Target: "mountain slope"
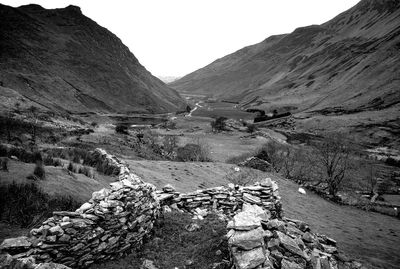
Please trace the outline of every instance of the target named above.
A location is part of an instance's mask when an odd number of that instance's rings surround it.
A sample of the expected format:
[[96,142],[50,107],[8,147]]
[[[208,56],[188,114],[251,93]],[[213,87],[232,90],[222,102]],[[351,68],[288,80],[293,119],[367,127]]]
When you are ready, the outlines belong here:
[[299,28],[292,33],[270,37],[258,44],[249,46],[215,61],[207,66],[192,73],[168,85],[182,92],[210,95],[214,97],[240,102],[245,105],[270,109],[275,108],[283,108],[295,111],[322,111],[328,113],[335,111],[357,112],[368,110],[379,110],[395,106],[399,107],[400,95],[400,0],[363,0],[352,8],[323,24]]
[[36,5],[30,5],[14,8],[0,4],[0,86],[6,87],[13,90],[48,109],[80,113],[85,112],[162,112],[175,111],[184,107],[184,101],[175,90],[171,89],[145,69],[119,38],[110,32],[82,14],[79,7],[71,6],[61,9],[48,10]]

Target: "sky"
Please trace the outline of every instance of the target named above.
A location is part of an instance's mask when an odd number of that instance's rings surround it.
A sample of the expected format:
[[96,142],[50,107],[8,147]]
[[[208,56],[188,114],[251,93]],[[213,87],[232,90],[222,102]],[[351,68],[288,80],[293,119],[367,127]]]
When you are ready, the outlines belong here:
[[33,3],[38,4],[46,8],[61,8],[72,4],[80,7],[84,15],[89,17],[118,36],[138,59],[154,76],[174,76],[179,77],[192,72],[210,63],[215,60],[244,47],[260,42],[271,35],[289,33],[299,27],[326,22],[340,13],[355,5],[360,0],[112,0],[0,0],[0,3],[16,7],[22,5]]

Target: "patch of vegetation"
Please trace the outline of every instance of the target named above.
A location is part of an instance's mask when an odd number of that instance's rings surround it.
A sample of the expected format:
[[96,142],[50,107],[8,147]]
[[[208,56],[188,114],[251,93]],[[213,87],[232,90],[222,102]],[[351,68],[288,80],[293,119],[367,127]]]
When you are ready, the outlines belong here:
[[124,124],[117,124],[115,128],[116,133],[128,135],[129,134],[128,130],[128,126]]
[[213,132],[220,132],[226,130],[226,122],[227,118],[225,117],[219,117],[210,123]]
[[5,221],[12,224],[16,224],[22,227],[31,227],[43,221],[52,215],[52,211],[60,211],[64,210],[69,211],[73,211],[80,206],[80,203],[69,196],[50,196],[42,191],[35,183],[27,184],[16,184],[14,181],[12,184],[0,185],[0,220]]
[[186,162],[191,162],[195,161],[200,162],[211,162],[212,160],[210,156],[210,149],[208,145],[204,142],[199,139],[193,143],[189,143],[184,146],[177,149],[177,155],[176,159],[177,161]]
[[[229,254],[226,236],[226,223],[222,221],[215,215],[209,215],[202,221],[196,221],[200,228],[190,233],[186,228],[193,222],[191,215],[184,213],[172,212],[164,214],[164,218],[160,219],[154,228],[154,234],[150,240],[144,244],[142,248],[124,258],[100,264],[95,264],[90,267],[92,269],[126,269],[141,268],[144,259],[152,260],[157,268],[186,268],[207,269],[212,268],[215,263],[223,263],[223,260],[229,260]],[[217,267],[221,269],[226,267]]]

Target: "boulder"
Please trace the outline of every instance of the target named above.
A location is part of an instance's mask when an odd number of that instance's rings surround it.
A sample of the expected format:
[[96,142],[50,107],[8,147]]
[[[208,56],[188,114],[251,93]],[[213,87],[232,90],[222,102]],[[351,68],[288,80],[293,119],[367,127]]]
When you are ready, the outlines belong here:
[[233,235],[229,238],[228,242],[230,246],[234,246],[239,248],[241,249],[250,250],[264,245],[264,239],[263,241],[264,234],[264,230],[260,227],[258,228],[253,230],[247,231],[235,231]]
[[255,268],[260,265],[261,265],[265,262],[266,258],[263,247],[259,247],[248,251],[233,251],[233,258],[237,269],[251,269]]

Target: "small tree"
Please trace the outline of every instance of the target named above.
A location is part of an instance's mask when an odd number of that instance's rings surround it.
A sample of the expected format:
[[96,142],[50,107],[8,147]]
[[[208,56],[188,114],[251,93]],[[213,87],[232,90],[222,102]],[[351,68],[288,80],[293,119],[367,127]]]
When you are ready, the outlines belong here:
[[278,173],[281,171],[284,158],[285,158],[285,147],[281,144],[280,143],[273,140],[270,141],[266,143],[265,143],[259,151],[256,156],[257,157],[266,161],[270,163],[273,169]]
[[115,128],[116,133],[125,134],[129,134],[128,131],[128,126],[123,124],[117,124]]
[[31,117],[32,122],[31,123],[31,128],[32,142],[34,146],[36,143],[37,128],[38,120],[38,108],[34,106],[30,106],[28,109],[29,112]]
[[177,147],[178,141],[177,137],[172,135],[168,135],[170,136],[165,136],[163,140],[163,148],[167,155],[171,156],[174,155],[175,151]]
[[226,122],[227,118],[225,117],[218,117],[218,118],[211,122],[211,126],[213,131],[216,132],[220,132],[226,129]]
[[346,172],[349,168],[350,146],[344,136],[340,134],[332,134],[325,137],[321,142],[314,145],[314,149],[316,160],[320,168],[323,175],[321,180],[326,183],[329,194],[335,196],[342,185],[346,175]]

